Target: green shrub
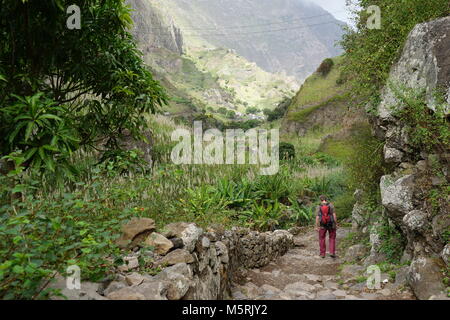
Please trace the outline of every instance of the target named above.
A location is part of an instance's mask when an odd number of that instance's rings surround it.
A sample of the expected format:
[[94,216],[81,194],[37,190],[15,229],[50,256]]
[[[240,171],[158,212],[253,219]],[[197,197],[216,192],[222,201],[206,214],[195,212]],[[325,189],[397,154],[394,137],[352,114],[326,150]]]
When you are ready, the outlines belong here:
[[355,204],[355,200],[351,191],[345,191],[347,192],[343,193],[335,198],[334,197],[333,204],[334,204],[338,219],[341,220],[351,217],[352,212],[354,204]]
[[386,254],[387,262],[391,263],[398,264],[401,258],[406,244],[401,232],[394,227],[390,225],[388,221],[384,221],[382,225],[377,228],[377,232],[380,236],[381,244],[378,252]]
[[383,150],[383,142],[374,137],[372,134],[369,126],[360,124],[354,127],[352,131],[352,135],[350,143],[353,145],[353,151],[344,163],[345,173],[347,177],[348,188],[351,190],[360,189],[364,191],[364,195],[374,199],[375,202],[379,202],[379,182],[382,176],[386,174],[390,171],[390,167],[384,163]]
[[334,65],[334,61],[332,59],[328,58],[321,63],[316,72],[324,76],[328,75]]
[[295,158],[295,146],[290,143],[285,142],[281,142],[279,145],[279,158],[283,160],[287,160]]
[[402,121],[405,126],[409,139],[408,143],[419,151],[425,151],[429,153],[436,152],[443,154],[447,152],[450,148],[450,137],[449,122],[446,116],[446,109],[448,105],[443,97],[435,94],[437,102],[434,111],[427,106],[425,89],[419,91],[409,88],[401,88],[391,83],[391,87],[399,101],[399,106],[394,106],[394,115]]

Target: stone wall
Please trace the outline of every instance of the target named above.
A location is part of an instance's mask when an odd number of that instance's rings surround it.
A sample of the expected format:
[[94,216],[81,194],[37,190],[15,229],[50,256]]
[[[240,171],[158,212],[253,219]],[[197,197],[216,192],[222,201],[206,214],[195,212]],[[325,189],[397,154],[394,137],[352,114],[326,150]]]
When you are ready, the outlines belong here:
[[[276,258],[284,254],[293,246],[293,235],[287,231],[281,230],[262,233],[240,228],[234,228],[230,230],[223,230],[219,228],[210,228],[205,231],[192,223],[175,223],[165,226],[159,233],[155,233],[155,225],[152,219],[135,219],[124,225],[122,237],[117,241],[128,253],[124,258],[125,264],[119,267],[113,281],[95,284],[86,282],[81,284],[81,290],[66,290],[64,279],[60,278],[53,288],[62,288],[62,293],[70,299],[82,299],[141,300],[213,300],[230,298],[230,283],[238,276],[240,268],[255,268],[264,266]],[[152,276],[144,271],[139,260],[150,258],[152,267],[163,269],[158,273]],[[149,251],[144,244],[151,245],[155,248]]]

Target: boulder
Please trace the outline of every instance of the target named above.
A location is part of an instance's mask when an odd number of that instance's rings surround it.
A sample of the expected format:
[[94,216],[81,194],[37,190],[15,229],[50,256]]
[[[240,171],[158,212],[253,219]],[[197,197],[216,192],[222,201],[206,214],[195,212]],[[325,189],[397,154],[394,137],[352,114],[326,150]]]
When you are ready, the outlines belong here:
[[443,283],[443,275],[441,271],[442,265],[434,258],[418,256],[414,259],[411,264],[408,276],[408,281],[417,298],[421,300],[427,300],[434,296],[439,296],[445,293],[446,288]]
[[352,211],[352,231],[356,231],[360,229],[363,225],[364,226],[366,219],[365,215],[367,210],[366,209],[363,205],[358,202],[354,204]]
[[380,184],[380,188],[382,201],[382,205],[386,208],[389,216],[396,221],[400,222],[405,215],[414,209],[413,200],[414,182],[414,178],[412,175],[408,175],[396,178],[391,175],[386,175],[381,177]]
[[[447,95],[447,100],[450,105],[450,86],[448,80],[450,77],[450,65],[448,55],[450,48],[450,17],[442,18],[416,25],[409,35],[406,42],[401,55],[398,61],[392,69],[389,77],[392,82],[412,88],[420,89],[425,88],[427,104],[429,108],[434,110],[435,105],[434,92],[436,88],[440,87],[445,88]],[[380,118],[384,120],[392,118],[392,106],[398,105],[394,92],[387,86],[382,94],[382,101],[378,109]]]
[[409,230],[418,231],[423,231],[424,229],[428,224],[427,215],[422,211],[418,210],[414,210],[412,211],[411,211],[403,217],[403,222],[405,225]]
[[156,253],[161,255],[165,255],[168,252],[173,248],[173,243],[161,234],[154,232],[148,236],[144,243],[146,245],[154,247],[155,254]]
[[186,263],[180,263],[169,267],[164,269],[164,270],[154,277],[155,280],[159,280],[168,283],[167,294],[167,298],[170,300],[179,300],[184,297],[193,283],[192,282],[193,275],[191,270]]

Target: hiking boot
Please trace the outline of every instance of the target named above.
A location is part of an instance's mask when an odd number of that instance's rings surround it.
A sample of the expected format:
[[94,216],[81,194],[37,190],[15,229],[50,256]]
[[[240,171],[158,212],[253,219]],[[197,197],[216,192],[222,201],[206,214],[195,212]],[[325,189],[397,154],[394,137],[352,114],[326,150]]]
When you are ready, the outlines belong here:
[[330,254],[330,257],[334,259],[336,258],[336,255],[334,254]]
[[320,255],[321,258],[325,258],[325,255]]

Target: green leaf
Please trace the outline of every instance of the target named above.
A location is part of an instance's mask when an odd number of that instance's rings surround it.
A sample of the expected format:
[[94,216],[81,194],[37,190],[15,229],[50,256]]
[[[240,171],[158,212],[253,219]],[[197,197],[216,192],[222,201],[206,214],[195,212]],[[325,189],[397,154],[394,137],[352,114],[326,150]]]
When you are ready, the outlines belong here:
[[24,273],[24,269],[23,267],[19,265],[15,265],[12,270],[13,272],[18,274],[22,274]]

